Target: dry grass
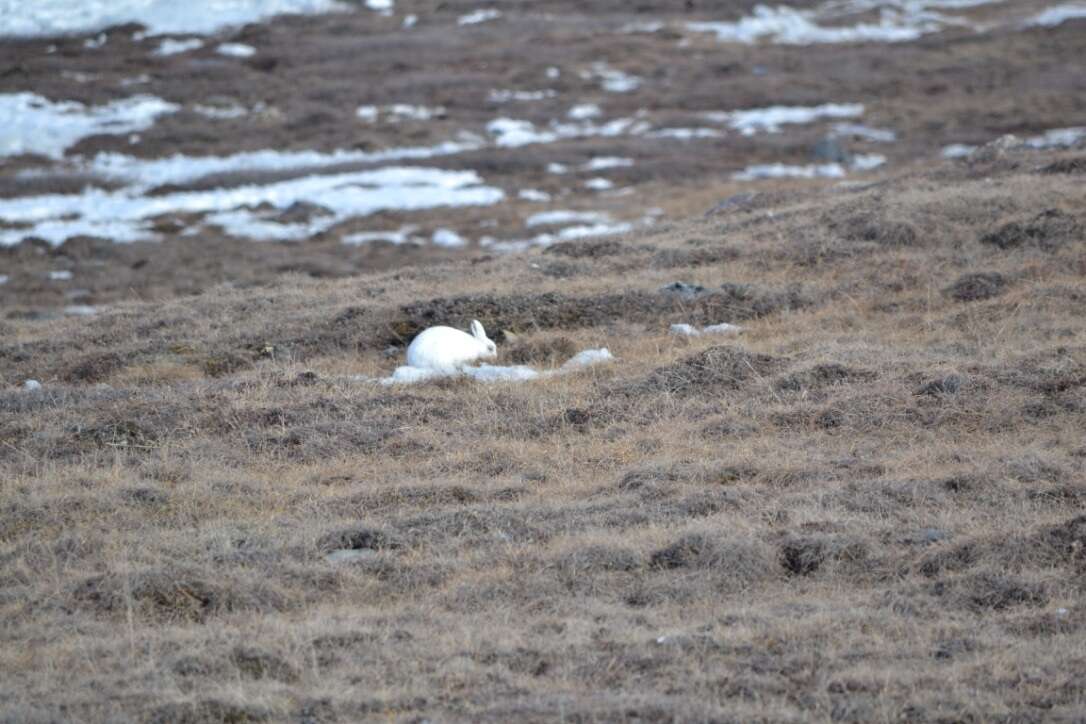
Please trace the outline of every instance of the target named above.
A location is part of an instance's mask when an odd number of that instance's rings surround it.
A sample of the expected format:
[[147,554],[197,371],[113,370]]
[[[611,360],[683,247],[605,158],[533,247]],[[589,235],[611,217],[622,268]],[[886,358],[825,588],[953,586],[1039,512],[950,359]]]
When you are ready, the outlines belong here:
[[[302,280],[151,305],[130,303],[88,322],[6,322],[0,353],[0,617],[0,710],[5,720],[275,721],[438,720],[991,721],[1074,720],[1086,706],[1086,521],[1086,283],[1086,190],[1059,156],[1022,156],[982,170],[951,166],[864,189],[788,196],[612,243],[330,281]],[[532,383],[486,385],[456,381],[389,389],[349,379],[392,369],[384,351],[433,321],[461,324],[473,316],[518,338],[500,346],[506,358],[549,367],[585,346],[609,346],[616,364]],[[748,332],[732,340],[668,337],[668,323],[742,321]],[[707,288],[692,300],[658,290],[676,279]],[[26,376],[43,380],[41,394],[16,390]]]

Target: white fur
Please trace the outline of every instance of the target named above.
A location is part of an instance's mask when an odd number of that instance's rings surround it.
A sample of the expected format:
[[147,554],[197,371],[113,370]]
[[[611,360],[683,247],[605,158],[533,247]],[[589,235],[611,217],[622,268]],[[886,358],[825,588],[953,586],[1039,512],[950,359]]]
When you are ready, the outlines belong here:
[[475,320],[471,323],[472,335],[457,329],[441,326],[428,328],[415,337],[408,347],[406,361],[410,367],[434,370],[445,372],[452,372],[478,359],[491,358],[496,357],[496,346],[487,336],[481,323]]

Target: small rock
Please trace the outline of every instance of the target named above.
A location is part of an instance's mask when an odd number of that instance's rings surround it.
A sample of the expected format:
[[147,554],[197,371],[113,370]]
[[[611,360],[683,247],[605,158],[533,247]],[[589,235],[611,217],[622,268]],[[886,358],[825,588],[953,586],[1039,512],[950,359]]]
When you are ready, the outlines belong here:
[[677,281],[659,288],[661,293],[678,296],[685,300],[692,300],[704,294],[708,291],[704,286],[688,284],[680,281]]
[[23,385],[23,389],[27,391],[39,391],[42,389],[42,385],[39,381],[32,379],[27,379]]

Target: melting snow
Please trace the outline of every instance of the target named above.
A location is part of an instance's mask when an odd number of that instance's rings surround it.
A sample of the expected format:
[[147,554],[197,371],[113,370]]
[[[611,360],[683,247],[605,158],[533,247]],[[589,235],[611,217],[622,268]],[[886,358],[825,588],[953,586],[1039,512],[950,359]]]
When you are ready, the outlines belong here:
[[557,225],[573,223],[606,223],[610,221],[610,217],[606,214],[599,212],[579,212],[563,210],[550,211],[537,213],[530,216],[525,223],[528,228],[539,226]]
[[520,102],[537,101],[555,97],[557,92],[551,89],[546,89],[534,91],[508,90],[495,90],[490,91],[488,98],[491,102],[500,103],[505,103],[515,101]]
[[723,136],[718,130],[709,128],[665,128],[652,131],[648,135],[654,138],[665,138],[683,140],[689,140],[701,138],[717,138]]
[[670,325],[670,332],[676,335],[694,337],[705,335],[734,335],[742,332],[743,328],[739,326],[727,323],[723,323],[707,326],[702,329],[684,323]]
[[864,125],[848,123],[839,123],[834,125],[833,129],[833,133],[838,136],[851,136],[878,143],[890,143],[896,141],[897,135],[893,130],[872,128]]
[[342,243],[349,245],[359,245],[381,241],[398,245],[404,244],[411,240],[411,234],[417,230],[417,227],[411,226],[406,226],[397,231],[358,232],[345,236],[341,239]]
[[178,40],[170,39],[163,40],[153,54],[157,56],[169,56],[187,52],[201,48],[205,44],[202,40],[193,38],[193,39]]
[[383,15],[389,15],[392,13],[394,6],[394,0],[366,0],[366,7],[372,10],[380,12]]
[[59,270],[57,271],[52,271],[48,272],[48,279],[52,281],[67,281],[73,278],[72,272],[67,270]]
[[446,228],[439,228],[433,232],[432,241],[435,245],[446,248],[459,248],[465,246],[467,242],[464,238],[454,231]]
[[371,105],[360,106],[356,111],[357,117],[364,121],[372,123],[377,121],[382,116],[386,116],[394,120],[427,121],[445,114],[447,110],[443,107],[429,107],[404,104],[393,104],[379,107]]
[[173,34],[210,34],[227,27],[256,22],[278,14],[327,12],[345,7],[335,0],[190,0],[186,3],[175,0],[80,0],[77,5],[70,0],[0,0],[0,35],[25,36],[44,36],[89,33],[113,26],[134,23],[144,24],[150,35]]
[[718,122],[727,123],[730,127],[744,135],[750,136],[760,132],[774,133],[779,132],[781,126],[789,124],[803,124],[812,123],[825,118],[856,118],[863,114],[865,107],[861,104],[846,104],[828,103],[813,107],[795,106],[777,106],[706,114],[706,118]]
[[826,178],[843,178],[849,169],[861,171],[871,170],[880,166],[886,161],[885,157],[875,154],[854,156],[848,168],[839,163],[803,165],[791,165],[779,163],[752,165],[740,172],[733,174],[733,180],[746,181],[774,178],[799,178],[803,179]]
[[614,188],[614,183],[607,179],[601,177],[598,177],[587,180],[584,184],[585,187],[592,190],[601,191],[609,190]]
[[574,120],[585,120],[602,116],[602,111],[598,105],[594,104],[580,104],[571,108],[567,113],[568,117]]
[[256,55],[256,49],[249,45],[238,43],[225,43],[219,45],[216,50],[218,54],[231,57],[242,58],[248,58]]
[[[319,233],[348,218],[365,216],[381,210],[413,210],[446,206],[489,205],[504,198],[500,190],[480,185],[480,179],[474,172],[412,167],[391,167],[359,172],[306,176],[264,185],[250,185],[205,191],[178,192],[148,197],[137,186],[110,192],[91,188],[80,194],[27,197],[0,200],[0,220],[33,225],[29,228],[0,230],[0,246],[15,244],[27,237],[40,237],[56,246],[72,236],[89,235],[124,242],[153,239],[149,221],[158,215],[178,213],[204,213],[227,234],[248,238],[297,239]],[[281,224],[268,217],[268,211],[249,211],[261,207],[283,210],[297,203],[310,203],[327,209],[329,213],[304,223]]]
[[445,377],[463,376],[482,382],[525,381],[562,375],[581,369],[613,361],[614,357],[607,348],[583,350],[556,370],[538,371],[525,365],[503,366],[484,364],[463,367],[452,373],[437,370],[407,366],[399,366],[391,376],[377,380],[381,385],[412,384]]
[[1055,27],[1069,20],[1086,19],[1086,4],[1080,3],[1072,3],[1049,8],[1036,15],[1027,22],[1028,25],[1046,27]]
[[518,192],[518,198],[526,201],[535,202],[547,202],[551,200],[550,194],[536,189],[523,189]]
[[634,161],[630,158],[616,157],[598,157],[593,159],[581,167],[583,170],[592,171],[597,171],[623,167],[629,167],[634,165]]
[[754,8],[752,16],[745,17],[736,22],[692,22],[686,24],[691,31],[715,34],[720,41],[751,44],[763,39],[779,44],[802,45],[822,43],[895,42],[915,40],[925,33],[937,31],[940,26],[927,14],[907,18],[895,13],[884,12],[878,24],[863,23],[848,27],[823,27],[814,22],[815,14],[783,6],[774,8],[761,5]]
[[603,90],[614,93],[626,93],[637,89],[641,84],[641,79],[616,69],[612,68],[605,63],[594,63],[591,72],[581,74],[584,79],[595,78],[600,80]]
[[1031,148],[1042,149],[1073,146],[1086,137],[1086,127],[1073,127],[1050,130],[1041,135],[1025,139],[1025,144]]
[[461,16],[458,20],[458,25],[463,26],[482,23],[496,19],[501,16],[501,12],[494,9],[481,9],[469,14]]
[[66,150],[86,137],[103,134],[122,135],[148,129],[153,125],[158,116],[178,110],[179,106],[154,97],[141,95],[98,106],[89,107],[74,101],[54,102],[33,93],[0,94],[0,156],[10,156],[28,153],[60,159]]
[[962,144],[951,144],[942,149],[941,154],[943,158],[951,159],[962,158],[967,156],[973,152],[977,147],[972,145]]

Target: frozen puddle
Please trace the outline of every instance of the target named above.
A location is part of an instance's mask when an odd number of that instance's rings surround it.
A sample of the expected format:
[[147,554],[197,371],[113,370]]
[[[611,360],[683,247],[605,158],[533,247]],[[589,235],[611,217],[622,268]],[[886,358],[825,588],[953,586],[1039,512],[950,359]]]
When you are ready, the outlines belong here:
[[[389,167],[372,170],[300,177],[273,183],[145,196],[138,186],[110,192],[92,188],[76,195],[51,195],[0,200],[0,218],[10,223],[25,224],[28,228],[0,230],[0,246],[13,245],[34,236],[57,246],[73,236],[85,235],[125,242],[154,239],[150,220],[162,215],[195,213],[207,215],[206,221],[220,227],[231,236],[256,239],[299,240],[320,233],[349,218],[366,216],[381,210],[416,210],[447,206],[490,205],[504,198],[502,190],[481,185],[481,179],[473,172],[417,167]],[[296,204],[311,204],[322,212],[305,222],[281,223],[274,216]]]
[[0,36],[49,36],[92,33],[109,27],[136,22],[146,27],[151,35],[174,34],[211,34],[223,28],[257,22],[276,15],[294,13],[319,13],[345,9],[345,5],[335,0],[190,0],[186,2],[165,0],[0,0]]
[[67,150],[85,138],[97,135],[122,135],[142,131],[151,127],[159,116],[177,111],[179,106],[151,96],[139,95],[100,106],[89,106],[73,101],[54,102],[34,93],[24,92],[11,94],[0,94],[0,156],[13,156],[23,154],[36,154],[59,160]]
[[[583,350],[556,370],[539,371],[527,366],[502,366],[486,364],[462,367],[459,371],[453,372],[407,366],[398,367],[391,376],[375,380],[381,385],[412,384],[441,378],[462,376],[482,382],[526,381],[563,375],[584,368],[613,361],[614,357],[607,348]],[[375,381],[370,378],[360,377],[359,381]]]

